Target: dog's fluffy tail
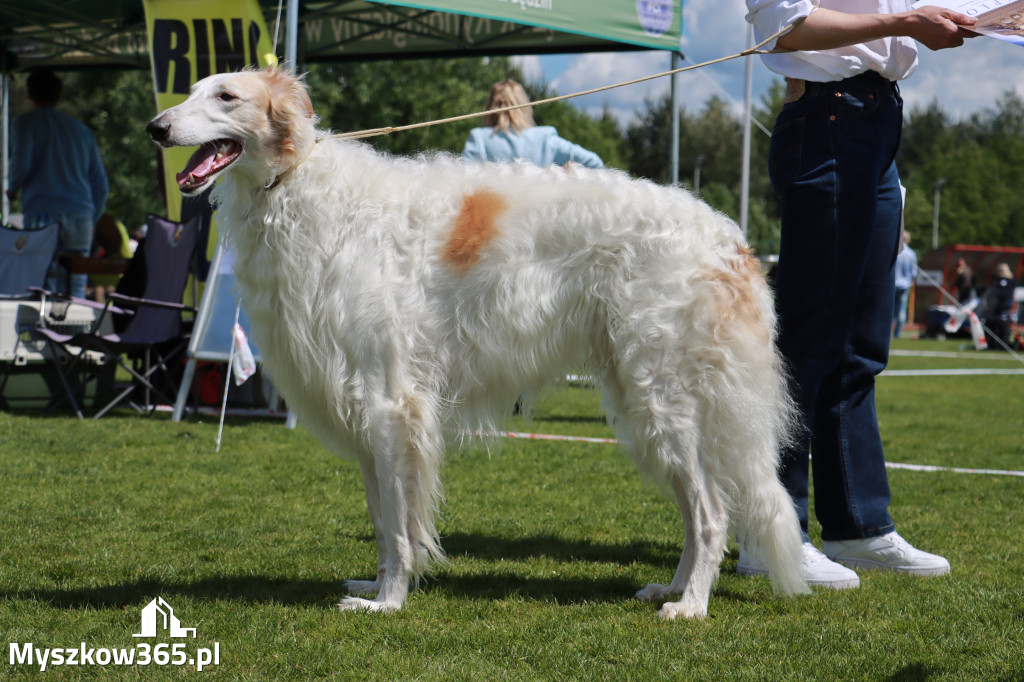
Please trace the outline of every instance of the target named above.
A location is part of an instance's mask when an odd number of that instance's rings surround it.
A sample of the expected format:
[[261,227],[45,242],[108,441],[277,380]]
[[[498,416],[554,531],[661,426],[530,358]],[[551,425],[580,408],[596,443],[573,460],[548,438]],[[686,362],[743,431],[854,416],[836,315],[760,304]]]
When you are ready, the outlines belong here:
[[779,454],[794,441],[798,430],[796,405],[788,394],[782,362],[774,348],[770,348],[769,372],[754,372],[748,379],[757,390],[744,396],[760,401],[760,405],[734,399],[731,406],[742,410],[737,419],[745,417],[749,444],[755,454],[749,468],[744,468],[735,483],[738,488],[736,497],[738,526],[737,539],[767,563],[774,592],[781,595],[805,594],[809,592],[801,571],[803,542],[794,502],[778,477]]
[[778,595],[792,595],[810,593],[802,574],[802,540],[792,499],[781,484],[776,480],[755,482],[745,494],[740,524],[743,529],[740,540],[745,546],[767,564],[773,591]]

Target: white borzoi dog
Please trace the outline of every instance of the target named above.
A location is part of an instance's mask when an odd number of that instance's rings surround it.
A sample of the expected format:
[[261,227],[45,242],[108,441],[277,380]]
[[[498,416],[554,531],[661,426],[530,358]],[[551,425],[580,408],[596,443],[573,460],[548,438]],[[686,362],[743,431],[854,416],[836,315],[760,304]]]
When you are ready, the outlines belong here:
[[202,145],[178,179],[182,193],[199,193],[222,175],[212,195],[219,225],[235,254],[237,282],[267,369],[301,422],[333,452],[355,458],[360,465],[378,548],[378,573],[373,581],[348,581],[342,608],[392,611],[401,608],[410,586],[442,552],[435,521],[442,495],[439,474],[448,436],[491,431],[521,395],[533,395],[552,379],[587,365],[602,379],[608,417],[641,470],[678,501],[685,524],[685,541],[679,567],[669,585],[650,584],[636,594],[643,600],[681,599],[663,605],[661,617],[704,617],[726,545],[730,514],[739,538],[760,548],[779,594],[806,592],[800,571],[801,539],[793,504],[776,477],[779,447],[788,434],[792,412],[779,357],[774,348],[774,315],[766,281],[734,223],[683,191],[629,178],[619,171],[534,166],[527,163],[468,164],[444,155],[413,159],[388,157],[363,144],[330,137],[317,128],[304,83],[284,71],[269,69],[211,76],[195,84],[187,101],[158,115],[146,129],[161,146]]

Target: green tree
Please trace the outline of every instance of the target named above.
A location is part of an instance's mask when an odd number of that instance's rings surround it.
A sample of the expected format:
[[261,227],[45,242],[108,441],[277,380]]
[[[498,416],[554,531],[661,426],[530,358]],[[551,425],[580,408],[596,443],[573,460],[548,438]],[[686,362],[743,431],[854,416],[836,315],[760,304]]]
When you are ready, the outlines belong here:
[[625,134],[626,144],[630,157],[628,169],[631,174],[667,184],[669,178],[668,167],[668,158],[671,136],[671,116],[670,101],[667,97],[657,101],[647,100],[632,122],[628,126]]
[[[397,61],[311,65],[307,77],[315,110],[323,125],[339,132],[412,124],[485,111],[490,86],[496,81],[512,78],[523,83],[533,101],[553,96],[545,82],[527,83],[518,68],[507,58],[460,58],[454,59]],[[567,138],[599,154],[608,165],[623,167],[622,137],[612,116],[608,112],[596,120],[565,101],[534,107],[534,118],[539,125],[553,125]],[[437,150],[460,153],[471,128],[482,125],[480,117],[367,139],[370,143],[391,153],[406,154]]]
[[[935,181],[945,179],[941,195],[940,240],[942,244],[961,243],[1024,245],[1024,130],[1024,99],[1009,91],[989,109],[953,123],[936,101],[908,113],[897,163],[908,192],[905,222],[920,246],[930,242]],[[463,58],[451,59],[322,64],[310,65],[307,77],[315,110],[323,127],[342,132],[414,123],[483,111],[491,83],[510,77],[524,82],[521,72],[506,58]],[[156,149],[143,130],[156,111],[150,74],[144,71],[62,73],[66,90],[60,108],[86,123],[96,135],[112,186],[108,212],[132,227],[143,223],[147,213],[164,213]],[[607,164],[658,182],[667,183],[671,127],[669,98],[646,102],[623,132],[607,110],[596,119],[567,101],[538,106],[533,112],[538,124],[555,126],[563,136],[599,154]],[[702,157],[700,196],[717,209],[738,218],[742,118],[720,98],[712,97],[696,110],[680,112],[680,177],[684,185],[692,185],[697,158]],[[760,253],[774,253],[778,249],[779,207],[768,178],[769,137],[756,126],[752,130],[748,238]],[[395,154],[413,154],[431,150],[460,153],[469,129],[482,123],[479,118],[371,138],[368,142]],[[753,117],[768,129],[783,105],[784,87],[776,80],[754,108]],[[11,89],[11,112],[14,116],[28,109],[21,75]],[[524,84],[534,101],[548,97],[551,88],[544,81]]]
[[1024,200],[1015,189],[1024,181],[1024,101],[1012,91],[1000,98],[992,109],[980,112],[961,122],[952,124],[935,101],[925,109],[911,111],[904,133],[904,143],[898,162],[908,195],[905,217],[908,230],[922,237],[917,243],[930,245],[936,183],[942,181],[939,222],[939,245],[959,243],[1012,246],[1024,244]]
[[[483,110],[491,83],[508,77],[522,78],[517,69],[506,59],[464,59],[361,62],[310,65],[307,76],[315,111],[322,125],[337,133],[424,122]],[[381,149],[395,154],[407,154],[433,150],[460,152],[470,129],[481,124],[478,118],[370,138],[368,142]]]
[[[700,163],[700,194],[711,206],[738,220],[739,216],[742,148],[742,120],[722,98],[711,97],[696,115],[684,110],[680,112],[679,171],[681,184],[692,188],[697,181],[695,170]],[[626,142],[633,157],[628,169],[635,175],[664,183],[668,181],[671,131],[671,105],[669,97],[665,96],[660,100],[647,102],[626,130]],[[748,239],[758,252],[764,254],[777,252],[779,231],[778,206],[771,188],[767,170],[768,136],[755,126],[752,131],[748,217]],[[782,105],[783,88],[776,82],[752,113],[755,119],[768,127]]]
[[[607,107],[599,118],[594,118],[577,108],[569,101],[564,100],[534,107],[533,113],[536,124],[554,126],[561,136],[592,151],[602,158],[605,165],[622,169],[627,169],[625,141],[622,133],[615,118]],[[523,83],[532,101],[537,101],[556,96],[547,83],[541,82]]]

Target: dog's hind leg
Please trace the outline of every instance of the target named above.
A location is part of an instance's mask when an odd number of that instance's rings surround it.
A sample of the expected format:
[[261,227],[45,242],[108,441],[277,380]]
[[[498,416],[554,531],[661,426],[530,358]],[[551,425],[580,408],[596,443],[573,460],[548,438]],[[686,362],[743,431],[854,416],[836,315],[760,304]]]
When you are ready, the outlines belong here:
[[700,471],[689,480],[685,482],[676,476],[671,477],[670,484],[681,509],[686,531],[683,551],[675,574],[669,585],[651,584],[638,592],[636,598],[652,601],[659,601],[671,595],[681,594],[680,601],[664,603],[659,614],[663,619],[673,619],[680,616],[688,618],[702,618],[706,615],[711,590],[718,576],[719,567],[725,548],[728,524],[726,511],[719,497],[709,490],[705,475]]
[[[669,619],[678,617],[701,618],[706,615],[711,589],[716,579],[725,547],[728,527],[726,508],[721,494],[714,480],[706,470],[699,452],[700,442],[698,434],[702,402],[679,389],[671,380],[663,386],[632,387],[628,391],[613,368],[604,373],[605,405],[622,439],[629,445],[638,466],[677,499],[685,525],[684,548],[674,577],[668,585],[652,584],[639,591],[636,598],[658,602],[671,595],[682,594],[680,601],[664,604],[660,616]],[[651,377],[657,374],[653,371],[645,373]]]

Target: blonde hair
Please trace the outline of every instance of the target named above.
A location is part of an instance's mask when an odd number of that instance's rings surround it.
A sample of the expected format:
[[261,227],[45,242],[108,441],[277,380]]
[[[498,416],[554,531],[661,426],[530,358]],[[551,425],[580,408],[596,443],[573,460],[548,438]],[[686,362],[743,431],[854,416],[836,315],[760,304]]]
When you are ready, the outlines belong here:
[[[493,128],[495,132],[501,131],[506,132],[510,130],[516,134],[535,125],[532,114],[532,107],[524,107],[518,109],[490,114],[486,114],[483,118],[484,124]],[[491,88],[487,105],[487,110],[500,109],[505,107],[528,104],[530,100],[522,85],[512,79],[496,82]]]
[[1000,278],[1011,279],[1012,277],[1012,273],[1007,263],[1001,261],[996,267],[994,272],[996,276]]

